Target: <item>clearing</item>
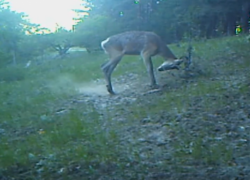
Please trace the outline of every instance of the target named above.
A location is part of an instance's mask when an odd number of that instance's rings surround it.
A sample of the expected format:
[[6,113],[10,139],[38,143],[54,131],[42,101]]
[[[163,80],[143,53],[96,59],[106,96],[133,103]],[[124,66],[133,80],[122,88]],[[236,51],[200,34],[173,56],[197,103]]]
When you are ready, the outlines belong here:
[[[88,54],[84,52],[79,53],[79,57],[68,57],[62,60],[53,60],[37,65],[33,65],[26,69],[22,66],[0,69],[0,98],[2,105],[0,112],[0,180],[56,179],[131,180],[158,180],[197,179],[202,180],[212,179],[225,180],[232,179],[245,180],[250,179],[250,57],[249,43],[244,36],[208,40],[194,43],[193,62],[190,71],[170,71],[161,73],[156,72],[158,83],[163,86],[161,91],[149,92],[149,79],[144,66],[138,56],[126,56],[113,74],[113,82],[114,90],[118,93],[115,97],[108,95],[100,66],[108,57],[103,53]],[[173,45],[169,47],[179,56],[188,49],[185,43],[180,47]],[[155,58],[154,67],[161,63],[161,59]]]

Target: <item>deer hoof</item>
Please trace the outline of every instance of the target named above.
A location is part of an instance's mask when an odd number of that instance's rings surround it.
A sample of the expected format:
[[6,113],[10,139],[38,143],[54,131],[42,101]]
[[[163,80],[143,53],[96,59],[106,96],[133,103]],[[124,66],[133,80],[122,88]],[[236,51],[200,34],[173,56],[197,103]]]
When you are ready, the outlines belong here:
[[115,95],[115,93],[112,88],[113,87],[111,87],[107,85],[106,88],[107,86],[107,91],[108,91],[110,95]]
[[152,85],[150,85],[150,88],[153,89],[160,89],[160,86],[156,84]]

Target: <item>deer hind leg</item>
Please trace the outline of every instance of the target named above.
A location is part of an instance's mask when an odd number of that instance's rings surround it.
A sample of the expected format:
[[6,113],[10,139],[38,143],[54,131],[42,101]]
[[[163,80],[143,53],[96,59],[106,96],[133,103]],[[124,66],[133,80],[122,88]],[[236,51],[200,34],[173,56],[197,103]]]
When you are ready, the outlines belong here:
[[115,58],[111,58],[111,60],[107,62],[103,63],[101,67],[104,73],[105,78],[107,85],[106,84],[107,90],[108,92],[113,95],[115,94],[113,90],[111,79],[111,76],[113,71],[117,65],[121,60],[123,56],[123,54],[119,54],[121,55],[117,55]]
[[157,85],[154,73],[152,60],[150,55],[148,55],[144,53],[143,55],[142,53],[142,57],[148,73],[149,74],[150,82],[150,86],[153,88],[158,88],[158,85]]

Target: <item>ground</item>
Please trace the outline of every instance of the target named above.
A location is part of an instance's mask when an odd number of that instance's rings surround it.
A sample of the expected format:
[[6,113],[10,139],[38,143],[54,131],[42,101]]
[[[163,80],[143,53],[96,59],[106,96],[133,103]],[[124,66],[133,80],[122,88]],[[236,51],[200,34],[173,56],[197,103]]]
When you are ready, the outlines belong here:
[[[66,59],[61,62],[52,62],[40,67],[30,68],[23,77],[14,79],[5,74],[6,78],[2,82],[1,97],[4,105],[1,111],[0,131],[2,144],[0,150],[0,179],[86,179],[111,180],[143,179],[147,180],[210,179],[226,180],[230,179],[245,180],[250,179],[250,142],[250,74],[249,69],[250,65],[249,44],[244,38],[236,37],[194,43],[193,63],[189,71],[181,71],[156,72],[157,82],[161,86],[160,90],[150,90],[148,77],[144,67],[138,57],[126,57],[113,75],[113,86],[118,95],[110,96],[106,91],[102,73],[96,70],[106,56],[102,54],[86,55],[80,58],[93,59],[85,64],[85,69],[80,68],[79,59],[73,60]],[[182,48],[172,47],[177,55],[187,47],[184,43]],[[160,62],[157,58],[155,64]]]

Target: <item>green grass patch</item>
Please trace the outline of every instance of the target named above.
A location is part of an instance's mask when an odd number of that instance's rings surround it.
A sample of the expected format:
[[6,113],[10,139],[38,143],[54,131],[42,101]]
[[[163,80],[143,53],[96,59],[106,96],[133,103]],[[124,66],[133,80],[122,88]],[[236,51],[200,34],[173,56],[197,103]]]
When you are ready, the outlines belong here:
[[[118,150],[115,146],[118,140],[115,131],[101,128],[103,123],[100,119],[98,113],[94,111],[88,113],[85,117],[81,113],[74,110],[62,117],[58,116],[53,117],[52,122],[41,124],[40,129],[38,128],[29,134],[20,135],[15,137],[14,133],[10,137],[1,138],[0,153],[0,169],[7,169],[11,167],[19,166],[32,168],[35,172],[39,170],[42,174],[52,170],[54,166],[67,166],[69,162],[81,163],[83,160],[85,164],[90,164],[94,161],[99,161],[100,163],[113,162],[118,158]],[[54,163],[55,165],[49,166]]]

